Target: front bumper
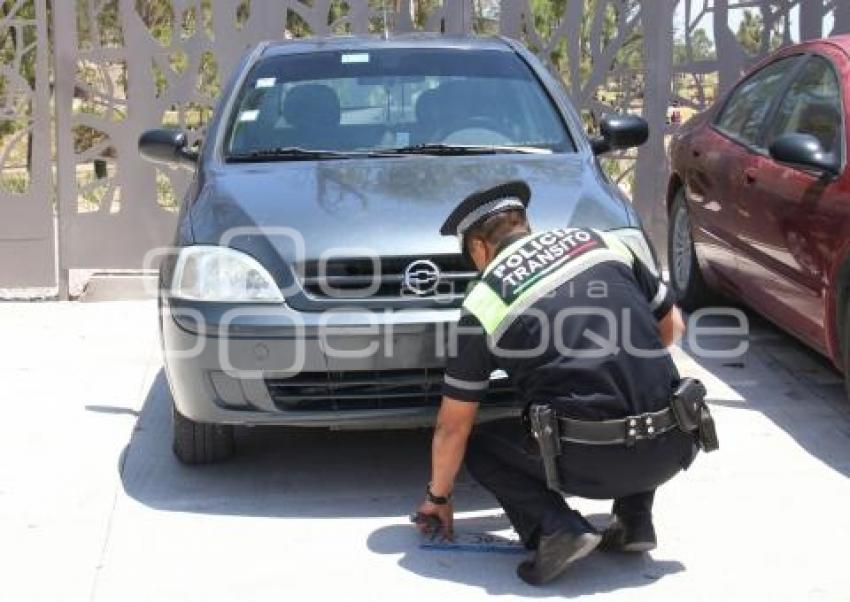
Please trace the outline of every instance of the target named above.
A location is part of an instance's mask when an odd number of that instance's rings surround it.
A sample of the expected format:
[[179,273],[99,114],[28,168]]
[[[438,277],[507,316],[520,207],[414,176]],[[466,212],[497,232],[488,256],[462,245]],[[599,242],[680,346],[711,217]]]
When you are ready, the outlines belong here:
[[[433,425],[437,407],[440,376],[449,338],[459,316],[459,309],[427,309],[377,312],[352,310],[317,313],[298,312],[282,305],[255,306],[193,303],[162,300],[161,327],[166,371],[177,411],[194,421],[219,424],[308,426],[355,429],[420,427]],[[502,386],[496,403],[482,403],[478,419],[483,421],[518,415],[521,408],[511,393]],[[393,379],[412,380],[417,375],[425,376],[420,394],[414,381],[370,398],[370,391],[377,390]],[[362,382],[374,377],[377,384],[365,387]],[[360,384],[352,389],[338,389],[352,382]],[[298,404],[286,396],[296,390]],[[319,382],[326,378],[332,383],[331,395],[327,383]]]

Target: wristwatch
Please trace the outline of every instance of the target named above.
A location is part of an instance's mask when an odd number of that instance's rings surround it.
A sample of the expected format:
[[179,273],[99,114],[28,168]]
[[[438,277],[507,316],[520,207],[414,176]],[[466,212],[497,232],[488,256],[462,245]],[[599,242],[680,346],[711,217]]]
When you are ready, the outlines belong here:
[[437,496],[432,493],[431,488],[431,482],[426,487],[426,499],[431,503],[437,505],[444,505],[448,504],[451,500],[451,494],[444,496]]

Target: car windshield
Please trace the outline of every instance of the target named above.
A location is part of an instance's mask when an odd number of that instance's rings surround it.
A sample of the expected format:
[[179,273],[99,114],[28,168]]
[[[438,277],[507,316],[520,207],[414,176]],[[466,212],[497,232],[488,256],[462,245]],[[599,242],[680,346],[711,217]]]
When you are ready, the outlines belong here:
[[382,155],[397,152],[473,152],[572,152],[576,151],[556,107],[529,67],[515,53],[495,50],[390,48],[386,49],[324,51],[273,56],[260,61],[251,71],[239,93],[229,124],[224,154],[231,160],[277,160],[337,158],[346,154],[368,153]]

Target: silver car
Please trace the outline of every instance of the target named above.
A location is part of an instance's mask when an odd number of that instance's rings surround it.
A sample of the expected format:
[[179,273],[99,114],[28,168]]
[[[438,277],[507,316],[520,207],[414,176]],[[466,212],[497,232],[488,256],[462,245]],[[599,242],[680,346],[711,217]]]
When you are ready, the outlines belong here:
[[[225,90],[200,149],[190,148],[184,132],[152,129],[140,137],[140,152],[150,160],[194,169],[194,178],[182,206],[174,244],[160,269],[161,328],[166,370],[174,401],[174,452],[187,464],[220,460],[234,453],[233,426],[266,424],[340,428],[408,427],[429,425],[439,402],[443,362],[449,353],[464,293],[477,276],[459,252],[458,241],[438,235],[439,226],[456,203],[473,191],[515,178],[529,182],[533,195],[529,216],[535,229],[583,225],[617,232],[649,264],[655,263],[633,208],[599,168],[598,153],[641,144],[647,135],[645,121],[620,115],[602,121],[602,138],[589,140],[562,87],[527,49],[507,38],[414,36],[387,39],[347,37],[260,44],[243,58]],[[515,414],[519,408],[507,374],[494,372],[482,420]]]

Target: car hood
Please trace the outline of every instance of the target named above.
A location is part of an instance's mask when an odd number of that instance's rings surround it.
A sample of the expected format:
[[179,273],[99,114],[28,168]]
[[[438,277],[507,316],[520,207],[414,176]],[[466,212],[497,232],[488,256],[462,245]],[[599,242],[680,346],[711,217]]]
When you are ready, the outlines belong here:
[[364,248],[379,256],[458,253],[456,238],[439,236],[439,228],[452,209],[471,192],[514,179],[527,180],[533,193],[528,215],[535,230],[574,225],[609,229],[634,225],[622,198],[602,179],[592,160],[579,154],[527,155],[508,154],[459,157],[414,156],[323,161],[231,164],[206,172],[202,189],[188,211],[194,244],[223,244],[265,256],[266,252],[256,246],[260,239],[275,249],[276,256],[291,261],[296,255],[312,260],[335,248],[334,255],[363,255]]

